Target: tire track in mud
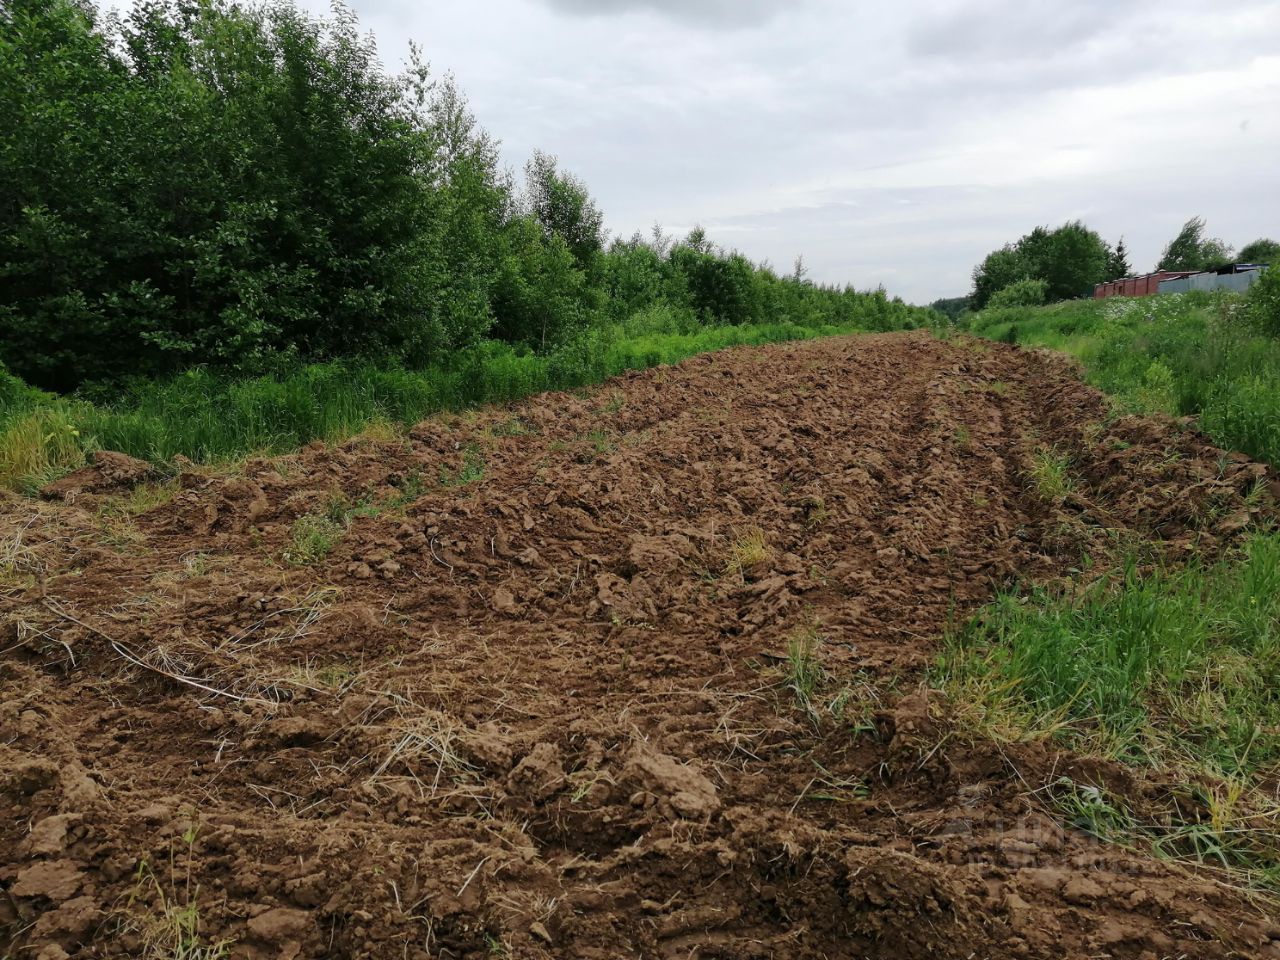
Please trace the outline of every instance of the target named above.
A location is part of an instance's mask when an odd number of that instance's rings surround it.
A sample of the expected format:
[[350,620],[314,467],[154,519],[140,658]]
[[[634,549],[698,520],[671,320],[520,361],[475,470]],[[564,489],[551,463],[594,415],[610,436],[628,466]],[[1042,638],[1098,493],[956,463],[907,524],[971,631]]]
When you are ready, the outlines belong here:
[[[1237,458],[1225,472],[1204,439],[1164,423],[1116,418],[1062,361],[997,345],[907,335],[861,337],[729,351],[618,379],[597,389],[424,422],[404,441],[319,445],[227,475],[186,472],[178,496],[124,528],[101,520],[102,492],[47,506],[5,500],[0,533],[32,571],[2,595],[8,637],[0,663],[0,850],[0,929],[15,948],[55,957],[139,955],[188,874],[199,884],[202,933],[244,957],[942,957],[1274,955],[1274,932],[1257,907],[1209,879],[1062,830],[1028,796],[1028,784],[1078,762],[1041,745],[1005,749],[960,741],[919,679],[943,627],[1011,580],[1061,577],[1085,550],[1101,558],[1111,544],[1097,517],[1169,552],[1228,543],[1241,513],[1273,508],[1242,497],[1267,471]],[[1036,443],[1070,450],[1082,481],[1070,502],[1044,502],[1024,476]],[[324,561],[301,569],[284,561],[297,518],[339,510],[350,526]],[[269,704],[203,696],[119,661],[101,636],[123,640],[157,666]],[[811,642],[821,674],[807,706],[786,686],[787,652]],[[163,880],[139,881],[140,863]]]

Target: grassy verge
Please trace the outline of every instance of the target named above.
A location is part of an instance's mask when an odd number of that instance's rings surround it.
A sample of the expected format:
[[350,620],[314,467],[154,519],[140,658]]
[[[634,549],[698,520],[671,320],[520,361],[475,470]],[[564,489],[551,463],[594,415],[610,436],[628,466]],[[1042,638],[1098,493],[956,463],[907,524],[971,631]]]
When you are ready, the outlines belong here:
[[180,454],[196,462],[229,461],[257,452],[282,453],[316,439],[336,441],[377,425],[409,425],[432,413],[518,399],[543,391],[574,388],[598,382],[626,371],[677,362],[694,355],[737,345],[757,345],[858,331],[856,327],[783,324],[709,327],[686,332],[601,331],[547,355],[522,352],[491,341],[463,353],[447,366],[421,370],[343,363],[305,365],[277,377],[234,379],[197,368],[168,381],[142,383],[111,403],[95,404],[83,399],[59,397],[29,387],[0,370],[0,487],[30,494],[55,477],[81,465],[93,449],[112,449],[164,465]]
[[1274,464],[1280,464],[1280,340],[1262,333],[1244,320],[1245,298],[1235,294],[1186,293],[1153,297],[1071,301],[1046,307],[1007,308],[983,311],[970,320],[970,330],[982,337],[1063,351],[1080,359],[1090,381],[1113,396],[1124,410],[1199,416],[1201,427],[1217,444]]
[[936,675],[972,710],[971,720],[999,739],[1047,732],[1088,753],[1137,764],[1182,766],[1225,778],[1280,774],[1280,533],[1256,533],[1237,557],[1206,566],[1196,564],[1140,578],[1131,563],[1113,583],[1100,581],[1069,596],[1004,594],[947,639]]
[[947,638],[932,677],[958,711],[960,723],[975,734],[1005,743],[1049,737],[1076,752],[1162,771],[1169,794],[1139,807],[1095,784],[1062,777],[1039,788],[1042,799],[1067,822],[1104,840],[1151,850],[1158,855],[1224,868],[1243,883],[1280,890],[1280,806],[1274,792],[1280,773],[1280,534],[1260,531],[1247,541],[1238,557],[1139,577],[1131,564],[1116,583],[1099,582],[1071,596],[1003,595]]
[[[1050,738],[1081,754],[1160,771],[1167,795],[1141,803],[1108,793],[1103,785],[1061,778],[1035,791],[1064,821],[1109,841],[1226,869],[1236,881],[1280,890],[1280,556],[1280,533],[1260,529],[1232,555],[1212,564],[1197,562],[1140,577],[1133,562],[1075,592],[1004,594],[947,637],[931,679],[946,692],[961,724],[976,735],[1006,742]],[[1202,429],[1219,444],[1280,465],[1280,343],[1244,321],[1241,296],[1189,294],[1137,299],[1069,302],[1048,307],[987,310],[970,319],[971,331],[993,339],[1060,350],[1081,359],[1088,380],[1108,392],[1120,410],[1199,416]]]

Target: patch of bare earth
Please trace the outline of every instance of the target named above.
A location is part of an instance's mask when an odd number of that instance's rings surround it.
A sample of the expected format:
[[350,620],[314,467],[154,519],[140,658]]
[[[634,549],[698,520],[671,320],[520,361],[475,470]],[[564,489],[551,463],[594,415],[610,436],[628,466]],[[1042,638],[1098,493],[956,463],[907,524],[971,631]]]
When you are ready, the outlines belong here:
[[[134,518],[100,476],[65,482],[49,504],[9,497],[0,504],[0,951],[23,957],[177,955],[167,943],[220,945],[234,957],[858,958],[1280,956],[1267,908],[1212,876],[1098,842],[1055,823],[1032,790],[1067,771],[1118,780],[1131,795],[1160,785],[1035,744],[1008,750],[958,737],[920,682],[944,626],[1016,579],[1051,580],[1130,541],[1150,541],[1167,554],[1225,545],[1268,500],[1243,497],[1267,472],[1167,423],[1107,418],[1104,400],[1049,356],[910,333],[727,351],[574,393],[422,423],[402,442],[359,441],[246,464],[235,476],[187,472],[159,503]],[[1027,480],[1037,449],[1070,455],[1076,482],[1069,495],[1047,499]]]

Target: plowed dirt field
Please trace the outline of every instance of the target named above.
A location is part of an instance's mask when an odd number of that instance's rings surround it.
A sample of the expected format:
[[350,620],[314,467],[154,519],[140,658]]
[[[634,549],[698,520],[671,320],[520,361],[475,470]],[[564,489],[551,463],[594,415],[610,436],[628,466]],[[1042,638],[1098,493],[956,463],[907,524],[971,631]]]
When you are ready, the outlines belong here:
[[[1263,503],[1243,496],[1267,471],[1172,424],[1107,416],[1107,404],[1060,359],[1003,346],[901,333],[727,351],[570,393],[420,423],[407,438],[365,439],[247,463],[234,474],[189,468],[154,505],[126,489],[132,467],[108,459],[48,491],[58,501],[0,500],[3,633],[0,637],[0,955],[37,958],[135,956],[236,957],[802,958],[1280,957],[1268,905],[1210,875],[1093,840],[1050,817],[1038,788],[1064,773],[1141,799],[1165,788],[1158,777],[1071,756],[1040,743],[997,746],[964,735],[924,678],[944,628],[1016,580],[1053,581],[1136,540],[1171,556],[1225,545]],[[1072,494],[1047,499],[1029,479],[1033,455],[1052,447],[1072,456]]]

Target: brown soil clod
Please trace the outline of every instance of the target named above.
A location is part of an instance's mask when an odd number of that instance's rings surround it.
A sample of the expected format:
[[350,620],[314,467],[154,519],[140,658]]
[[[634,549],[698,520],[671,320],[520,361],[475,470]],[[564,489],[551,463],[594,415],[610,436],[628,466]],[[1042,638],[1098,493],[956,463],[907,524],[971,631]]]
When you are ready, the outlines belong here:
[[[1101,559],[1127,536],[1168,555],[1225,548],[1271,499],[1250,492],[1276,480],[1266,467],[1222,455],[1191,430],[1142,418],[1108,419],[1105,401],[1057,358],[996,345],[977,351],[912,333],[732,350],[617,379],[585,398],[565,393],[417,425],[406,440],[321,445],[175,485],[174,497],[135,518],[136,537],[103,543],[94,505],[148,473],[108,457],[46,495],[65,501],[0,500],[0,543],[13,545],[0,607],[0,956],[757,958],[1280,957],[1266,906],[1208,876],[1097,840],[1046,817],[1027,784],[1074,762],[1043,743],[1008,750],[955,737],[920,682],[945,625],[1011,582],[1065,577],[1084,550]],[[1070,483],[1042,492],[1030,478],[1046,450],[1069,465]],[[343,510],[298,563],[300,518],[322,518]],[[484,474],[456,483],[460,451],[483,450]]]

